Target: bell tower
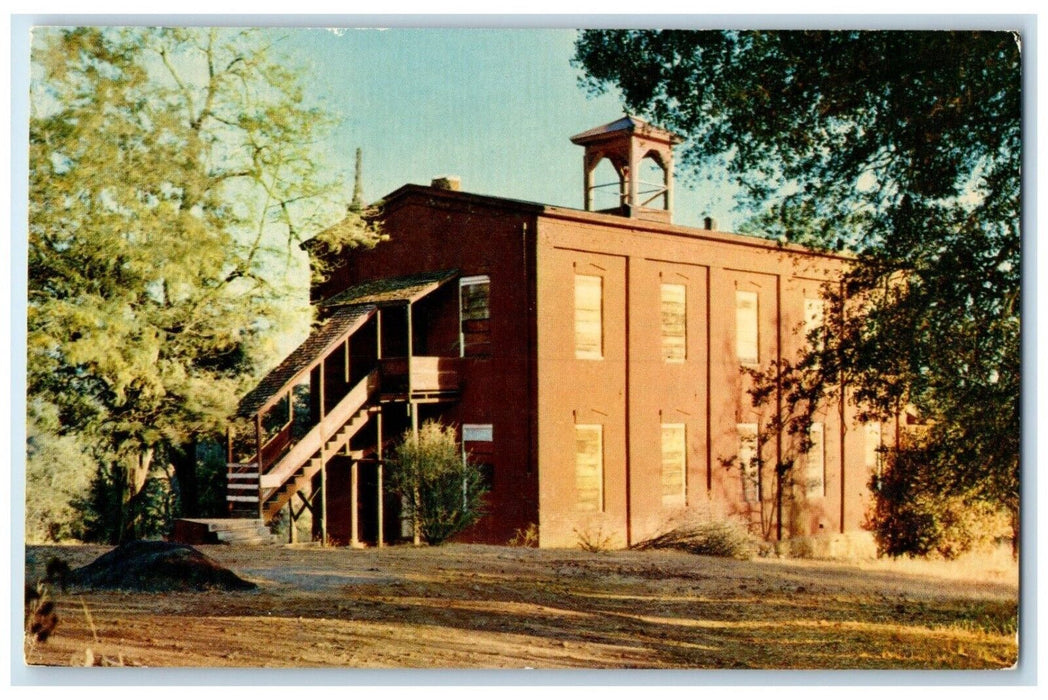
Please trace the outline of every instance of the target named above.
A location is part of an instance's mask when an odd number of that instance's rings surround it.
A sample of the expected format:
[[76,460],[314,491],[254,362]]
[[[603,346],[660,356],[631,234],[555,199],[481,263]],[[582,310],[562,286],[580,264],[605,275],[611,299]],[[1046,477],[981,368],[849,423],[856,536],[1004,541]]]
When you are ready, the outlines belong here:
[[[644,120],[628,115],[616,121],[594,128],[571,137],[571,142],[584,147],[584,208],[588,211],[596,211],[640,219],[667,222],[671,222],[673,197],[673,146],[684,141],[679,135],[653,126]],[[610,165],[609,182],[595,182],[598,169],[606,158]]]

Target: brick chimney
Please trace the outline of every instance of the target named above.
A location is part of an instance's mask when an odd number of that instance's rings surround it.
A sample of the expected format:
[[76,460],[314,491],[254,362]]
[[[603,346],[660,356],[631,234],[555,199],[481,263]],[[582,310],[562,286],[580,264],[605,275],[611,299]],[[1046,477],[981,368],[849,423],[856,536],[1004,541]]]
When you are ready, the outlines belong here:
[[459,176],[449,175],[434,178],[431,183],[431,187],[437,189],[455,191],[460,191],[461,187],[461,179]]

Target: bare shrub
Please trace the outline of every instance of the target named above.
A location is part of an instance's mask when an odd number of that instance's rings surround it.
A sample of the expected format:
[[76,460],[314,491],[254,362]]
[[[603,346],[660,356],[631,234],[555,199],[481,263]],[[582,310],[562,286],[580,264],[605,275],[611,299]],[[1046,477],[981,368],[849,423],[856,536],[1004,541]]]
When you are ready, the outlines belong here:
[[729,557],[743,560],[752,558],[758,551],[758,540],[740,523],[733,520],[696,520],[677,523],[662,533],[633,545],[632,549],[640,550],[657,549],[675,549],[698,555]]
[[533,548],[538,547],[539,540],[538,533],[538,529],[536,523],[530,523],[524,528],[520,528],[516,529],[514,534],[507,544],[512,547],[528,547]]
[[601,526],[595,532],[589,529],[583,530],[574,529],[579,547],[585,551],[594,553],[609,551],[613,537],[611,534],[605,534]]

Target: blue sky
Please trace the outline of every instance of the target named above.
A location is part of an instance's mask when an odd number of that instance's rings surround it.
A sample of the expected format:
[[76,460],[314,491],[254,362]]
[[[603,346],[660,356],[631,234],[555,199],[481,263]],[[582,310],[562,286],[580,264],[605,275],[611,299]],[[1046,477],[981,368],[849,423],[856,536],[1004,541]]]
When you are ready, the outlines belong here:
[[[568,141],[572,135],[623,116],[622,107],[614,94],[590,98],[577,82],[579,72],[570,65],[575,31],[564,29],[360,29],[290,29],[285,48],[307,65],[308,87],[314,98],[342,117],[330,150],[334,165],[352,177],[355,148],[363,148],[365,197],[374,201],[406,183],[426,184],[439,175],[459,175],[465,191],[582,208],[582,149]],[[702,191],[691,190],[678,172],[678,192],[674,215],[676,223],[698,226],[705,215],[713,215],[722,229],[733,228],[730,190],[708,186]]]

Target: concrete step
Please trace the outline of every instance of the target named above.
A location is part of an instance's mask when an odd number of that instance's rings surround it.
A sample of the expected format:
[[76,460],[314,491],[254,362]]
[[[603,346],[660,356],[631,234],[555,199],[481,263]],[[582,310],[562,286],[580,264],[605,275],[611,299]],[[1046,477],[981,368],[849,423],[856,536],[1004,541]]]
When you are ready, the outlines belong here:
[[176,519],[172,540],[187,544],[275,544],[275,540],[263,521],[257,518],[234,518],[197,519]]

